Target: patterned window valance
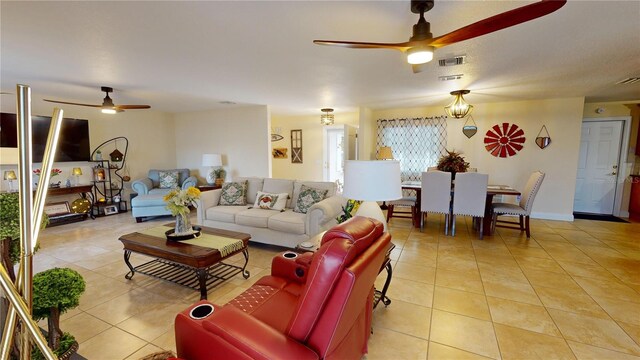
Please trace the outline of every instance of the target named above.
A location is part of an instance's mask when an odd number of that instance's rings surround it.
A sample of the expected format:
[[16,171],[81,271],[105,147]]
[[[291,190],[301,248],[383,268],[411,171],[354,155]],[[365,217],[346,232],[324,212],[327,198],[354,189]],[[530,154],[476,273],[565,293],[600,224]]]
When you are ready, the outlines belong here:
[[447,141],[447,116],[434,116],[436,117],[408,118],[386,120],[382,119],[377,120],[377,143],[376,154],[382,146],[391,146],[393,153],[394,159],[400,161],[402,181],[420,181],[422,172],[431,166],[435,166],[439,157],[445,153]]

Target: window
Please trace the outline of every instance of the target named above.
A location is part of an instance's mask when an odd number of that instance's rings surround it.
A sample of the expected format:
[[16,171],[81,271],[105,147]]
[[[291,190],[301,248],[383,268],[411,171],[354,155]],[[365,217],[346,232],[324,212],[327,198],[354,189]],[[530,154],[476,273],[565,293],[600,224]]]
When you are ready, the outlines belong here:
[[447,134],[446,116],[387,120],[381,119],[377,121],[377,143],[376,154],[382,146],[390,146],[395,160],[400,162],[402,181],[421,181],[421,173],[431,166],[435,166],[439,157],[445,153]]

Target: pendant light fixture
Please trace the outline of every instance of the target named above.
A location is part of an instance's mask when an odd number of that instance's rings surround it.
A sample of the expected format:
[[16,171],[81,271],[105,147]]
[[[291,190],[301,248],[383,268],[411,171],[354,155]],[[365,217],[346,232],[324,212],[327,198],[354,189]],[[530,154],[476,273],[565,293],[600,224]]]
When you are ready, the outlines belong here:
[[334,115],[332,114],[333,110],[332,108],[324,108],[320,110],[324,113],[321,116],[321,124],[324,125],[333,125],[334,123]]
[[454,101],[445,107],[446,113],[450,116],[458,119],[463,118],[471,112],[473,108],[473,106],[464,101],[463,95],[470,93],[470,90],[457,90],[450,93],[450,94],[455,96]]

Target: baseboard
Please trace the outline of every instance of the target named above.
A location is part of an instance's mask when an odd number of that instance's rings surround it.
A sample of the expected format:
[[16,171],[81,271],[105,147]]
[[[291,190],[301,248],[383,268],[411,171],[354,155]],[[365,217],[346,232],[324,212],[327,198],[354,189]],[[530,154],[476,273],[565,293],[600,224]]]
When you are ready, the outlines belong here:
[[566,221],[573,222],[574,218],[573,214],[550,213],[549,213],[531,213],[531,218],[538,219],[549,220]]

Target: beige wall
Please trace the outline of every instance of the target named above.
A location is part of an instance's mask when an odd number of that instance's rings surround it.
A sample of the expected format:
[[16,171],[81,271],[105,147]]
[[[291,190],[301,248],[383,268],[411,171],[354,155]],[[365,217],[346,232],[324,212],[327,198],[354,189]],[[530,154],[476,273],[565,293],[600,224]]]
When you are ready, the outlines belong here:
[[[283,140],[271,143],[271,148],[277,147],[278,148],[284,147],[288,149],[287,158],[283,159],[273,159],[273,177],[278,178],[323,181],[323,127],[320,123],[320,114],[309,116],[272,116],[272,131],[278,131],[284,137]],[[296,129],[301,129],[303,138],[303,164],[291,163],[291,144],[290,131]],[[352,126],[357,127],[359,118],[357,113],[335,113],[335,124],[346,124]]]
[[268,106],[250,106],[237,108],[175,114],[175,138],[176,146],[175,150],[177,167],[191,169],[193,175],[198,177],[200,183],[205,183],[204,177],[208,169],[201,167],[202,155],[206,153],[218,153],[222,155],[224,167],[227,172],[227,180],[237,176],[252,176],[269,177],[271,173],[270,138],[270,123]]
[[[85,119],[89,121],[91,151],[105,141],[118,136],[125,136],[129,141],[129,147],[126,160],[126,165],[132,179],[146,177],[147,171],[151,168],[174,168],[176,163],[175,138],[173,134],[174,130],[174,123],[171,114],[149,110],[132,110],[112,115],[102,114],[98,109],[75,106],[63,106],[64,117]],[[92,180],[91,162],[63,162],[54,164],[55,168],[59,168],[64,172],[52,180],[65,182],[67,178],[74,180],[71,176],[72,167],[81,167],[83,172],[79,182],[87,184]],[[17,149],[9,149],[3,148],[0,154],[0,171],[17,168]],[[51,116],[54,105],[40,101],[34,101],[32,105],[32,114],[36,115]],[[11,107],[7,104],[3,103],[2,111],[15,113],[15,105]],[[124,153],[124,143],[120,142],[118,149]],[[130,183],[125,185],[125,195],[130,191]],[[3,190],[8,187],[8,182],[3,180],[2,185]],[[33,164],[37,169],[42,164]]]
[[[545,181],[535,201],[533,212],[533,216],[540,218],[569,220],[573,218],[573,203],[579,146],[580,132],[584,102],[583,98],[557,99],[476,104],[472,115],[478,127],[478,133],[470,139],[462,134],[463,119],[448,119],[447,138],[448,148],[462,151],[472,167],[477,167],[479,172],[489,173],[491,183],[510,185],[522,190],[530,174],[538,169],[546,173]],[[503,122],[515,123],[524,130],[527,139],[524,149],[512,158],[495,158],[485,150],[483,142],[486,131],[492,126]],[[374,155],[375,151],[375,124],[376,119],[407,117],[435,116],[444,114],[443,107],[432,107],[379,110],[372,111],[372,121],[368,125],[370,131],[360,133],[373,134],[367,138],[361,138],[362,152]],[[546,125],[552,139],[552,144],[542,151],[533,141],[543,125]]]

